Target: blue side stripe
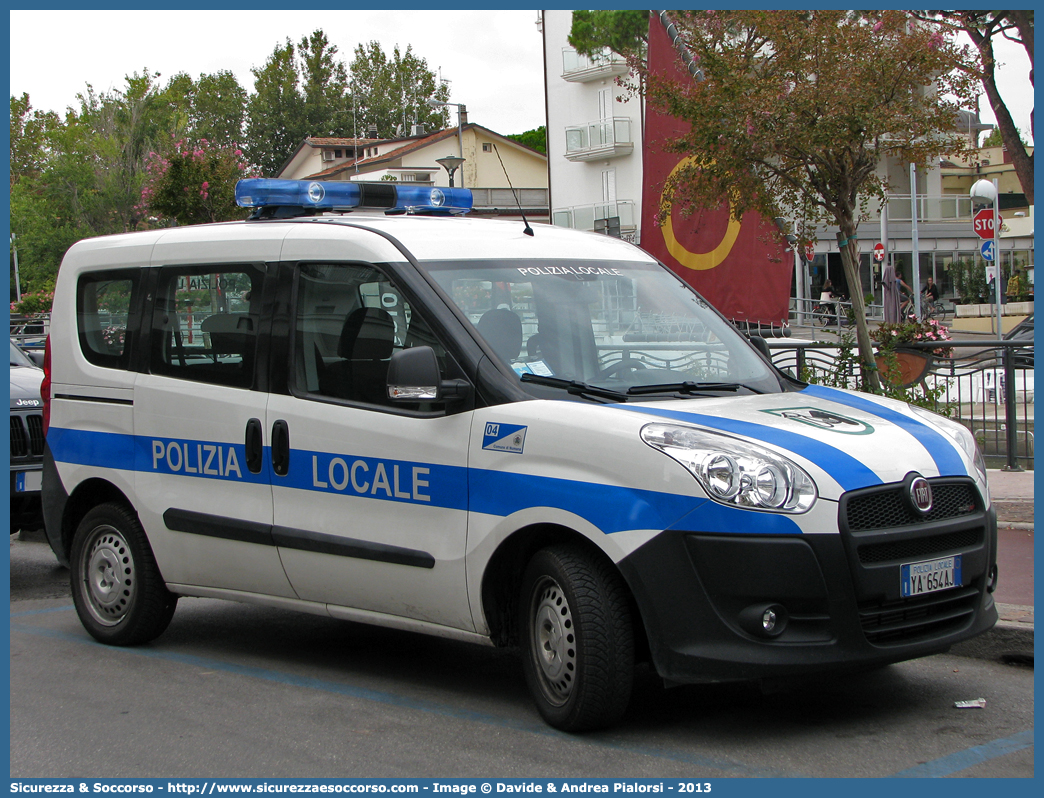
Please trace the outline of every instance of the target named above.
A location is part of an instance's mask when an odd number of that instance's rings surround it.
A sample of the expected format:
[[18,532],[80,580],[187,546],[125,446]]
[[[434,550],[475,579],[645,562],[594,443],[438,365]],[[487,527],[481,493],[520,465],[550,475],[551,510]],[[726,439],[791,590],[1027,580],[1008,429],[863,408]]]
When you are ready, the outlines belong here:
[[606,405],[605,407],[640,413],[695,424],[765,442],[798,453],[824,470],[846,491],[858,488],[882,484],[882,478],[857,459],[839,449],[807,436],[774,427],[747,421],[689,412],[676,411],[653,407],[644,407],[632,405]]
[[863,397],[839,390],[816,385],[809,385],[801,392],[832,402],[845,405],[879,417],[896,425],[917,439],[933,459],[941,476],[966,476],[968,472],[964,462],[950,439],[924,422],[895,411]]
[[700,497],[526,474],[292,449],[289,473],[285,478],[271,473],[270,450],[266,446],[261,474],[253,474],[246,468],[244,445],[56,428],[51,428],[47,440],[56,461],[99,467],[115,467],[149,473],[255,484],[271,482],[274,486],[481,513],[501,517],[535,506],[552,507],[577,515],[607,534],[636,529],[686,529],[723,533],[800,534],[802,529],[791,519],[782,515],[725,507]]
[[272,475],[273,486],[347,495],[358,497],[467,511],[468,470],[463,467],[301,450],[291,450],[289,471],[286,477]]
[[47,442],[55,459],[64,462],[80,465],[114,468],[134,468],[135,452],[135,440],[133,435],[107,432],[96,432],[59,428],[52,426],[48,429]]
[[802,534],[802,530],[791,516],[782,513],[759,511],[727,506],[713,501],[707,500],[685,516],[679,519],[668,528],[677,530],[724,534],[798,535]]
[[665,529],[707,500],[695,497],[523,474],[474,469],[470,473],[470,509],[475,512],[505,517],[515,512],[534,506],[554,507],[581,516],[607,534],[634,529]]

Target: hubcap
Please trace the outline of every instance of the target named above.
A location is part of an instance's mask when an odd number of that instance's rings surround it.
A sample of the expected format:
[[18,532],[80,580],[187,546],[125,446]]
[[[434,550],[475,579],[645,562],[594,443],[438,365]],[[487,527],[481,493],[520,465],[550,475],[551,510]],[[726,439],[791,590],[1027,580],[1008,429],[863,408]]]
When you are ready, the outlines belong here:
[[94,529],[86,547],[81,576],[87,607],[95,621],[106,626],[115,626],[125,617],[136,589],[134,563],[128,544],[120,532],[112,526],[104,525]]
[[545,577],[534,590],[533,607],[532,648],[544,689],[550,699],[560,704],[567,700],[574,686],[576,674],[576,655],[575,632],[570,606],[560,586],[552,579]]

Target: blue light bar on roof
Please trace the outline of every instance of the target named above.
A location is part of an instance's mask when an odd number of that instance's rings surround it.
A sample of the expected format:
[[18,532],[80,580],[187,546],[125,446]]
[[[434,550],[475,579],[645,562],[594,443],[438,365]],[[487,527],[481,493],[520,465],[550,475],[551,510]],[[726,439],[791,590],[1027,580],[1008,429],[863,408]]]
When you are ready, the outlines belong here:
[[362,208],[425,214],[463,214],[471,210],[473,203],[471,190],[463,188],[442,188],[430,186],[401,186],[391,182],[368,183],[338,182],[253,178],[238,181],[235,191],[237,206],[248,208],[266,208],[281,207],[320,211],[335,211]]

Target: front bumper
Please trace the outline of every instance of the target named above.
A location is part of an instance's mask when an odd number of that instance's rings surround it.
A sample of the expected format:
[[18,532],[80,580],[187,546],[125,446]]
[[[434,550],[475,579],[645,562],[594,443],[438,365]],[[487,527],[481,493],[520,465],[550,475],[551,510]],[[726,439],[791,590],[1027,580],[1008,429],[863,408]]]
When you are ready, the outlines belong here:
[[[668,683],[713,682],[790,676],[821,671],[874,666],[933,654],[990,629],[998,618],[991,592],[996,584],[996,515],[987,509],[970,479],[933,480],[936,490],[964,496],[935,517],[917,518],[881,511],[895,485],[854,492],[841,498],[837,533],[794,535],[706,534],[697,529],[663,532],[619,563],[635,597],[646,628],[653,664]],[[962,555],[962,585],[910,598],[900,596],[900,565],[954,555]],[[770,608],[784,622],[770,634],[762,629],[759,619]],[[868,500],[874,508],[869,519],[858,515]],[[875,519],[886,524],[874,529]]]
[[10,469],[10,517],[12,533],[22,529],[40,529],[43,525],[40,484],[42,469],[40,465]]

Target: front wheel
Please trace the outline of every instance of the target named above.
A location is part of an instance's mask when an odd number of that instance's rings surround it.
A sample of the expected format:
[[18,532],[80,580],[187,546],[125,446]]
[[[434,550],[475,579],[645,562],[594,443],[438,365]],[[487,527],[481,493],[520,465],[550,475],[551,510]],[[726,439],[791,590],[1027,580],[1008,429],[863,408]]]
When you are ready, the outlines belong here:
[[621,578],[610,563],[596,558],[578,547],[563,545],[541,550],[531,560],[523,577],[520,601],[524,672],[528,687],[545,722],[564,731],[583,731],[610,725],[623,715],[630,699],[634,662],[633,622],[628,594]]
[[122,503],[108,503],[94,508],[83,518],[74,536],[70,560],[71,588],[76,611],[85,629],[100,642],[115,645],[133,645],[147,642],[158,636],[167,628],[176,607],[177,597],[166,589],[144,531],[132,510]]

